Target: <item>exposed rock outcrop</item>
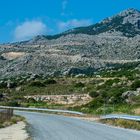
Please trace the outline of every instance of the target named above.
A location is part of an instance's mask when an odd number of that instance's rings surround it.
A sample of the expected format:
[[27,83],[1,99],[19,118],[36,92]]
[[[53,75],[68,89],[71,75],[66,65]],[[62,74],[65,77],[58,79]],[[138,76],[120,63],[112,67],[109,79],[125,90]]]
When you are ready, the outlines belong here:
[[129,63],[140,63],[140,11],[133,9],[129,9],[109,18],[104,20],[99,23],[86,27],[76,28],[60,34],[52,36],[38,36],[28,41],[14,43],[10,44],[0,45],[0,77],[8,77],[18,75],[25,75],[29,73],[48,75],[76,75],[81,74],[90,75],[99,70],[105,68],[105,69],[109,68],[116,67],[120,64]]
[[34,99],[36,101],[41,101],[50,103],[61,104],[65,104],[69,105],[71,104],[78,105],[82,105],[88,103],[90,101],[91,101],[92,98],[87,94],[80,94],[78,95],[75,94],[71,95],[39,95],[29,96],[25,96],[26,99]]

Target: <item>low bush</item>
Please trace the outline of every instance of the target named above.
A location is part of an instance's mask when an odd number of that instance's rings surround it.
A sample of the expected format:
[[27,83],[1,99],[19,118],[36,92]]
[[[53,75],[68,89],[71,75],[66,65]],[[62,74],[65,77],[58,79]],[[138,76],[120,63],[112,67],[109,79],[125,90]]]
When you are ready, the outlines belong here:
[[140,87],[140,80],[136,80],[132,83],[131,87],[134,91],[135,90]]
[[8,101],[10,102],[6,102],[4,105],[8,106],[19,107],[21,105],[16,101]]
[[56,84],[57,82],[53,79],[48,79],[43,82],[43,83],[48,85],[51,84]]
[[27,102],[30,103],[36,103],[37,101],[35,99],[31,98],[29,98]]
[[5,82],[1,82],[0,84],[0,88],[7,88],[7,83]]
[[95,91],[92,91],[88,94],[93,98],[95,98],[99,96],[99,93]]
[[79,82],[75,84],[74,87],[78,88],[82,87],[80,88],[85,87],[85,84],[81,83],[83,82]]
[[32,81],[29,85],[29,86],[38,87],[45,87],[45,84],[40,81]]
[[101,97],[96,97],[98,98],[93,99],[91,102],[86,105],[86,106],[90,108],[95,109],[101,106],[103,106],[101,105],[105,102],[104,101]]

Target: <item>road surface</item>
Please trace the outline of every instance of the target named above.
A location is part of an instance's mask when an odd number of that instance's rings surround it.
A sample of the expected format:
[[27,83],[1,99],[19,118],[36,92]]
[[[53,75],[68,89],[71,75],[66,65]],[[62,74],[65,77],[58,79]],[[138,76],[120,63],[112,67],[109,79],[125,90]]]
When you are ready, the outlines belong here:
[[16,114],[22,115],[22,116],[26,117],[27,120],[30,126],[30,128],[29,130],[33,138],[33,140],[140,140],[140,133],[139,131],[123,129],[124,128],[118,128],[112,127],[105,125],[93,122],[88,122],[83,120],[67,117],[56,115],[45,114],[41,113],[25,112],[16,111]]

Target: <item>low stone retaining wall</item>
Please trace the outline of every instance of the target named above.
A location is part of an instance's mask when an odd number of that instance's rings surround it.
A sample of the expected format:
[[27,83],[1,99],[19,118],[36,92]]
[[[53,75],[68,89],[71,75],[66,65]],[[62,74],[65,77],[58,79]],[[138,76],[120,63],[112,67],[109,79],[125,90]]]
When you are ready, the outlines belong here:
[[25,96],[26,99],[33,99],[37,101],[41,101],[46,102],[60,104],[76,104],[74,103],[79,104],[85,104],[90,101],[91,101],[92,98],[87,94],[75,94],[71,95],[39,95],[29,96]]

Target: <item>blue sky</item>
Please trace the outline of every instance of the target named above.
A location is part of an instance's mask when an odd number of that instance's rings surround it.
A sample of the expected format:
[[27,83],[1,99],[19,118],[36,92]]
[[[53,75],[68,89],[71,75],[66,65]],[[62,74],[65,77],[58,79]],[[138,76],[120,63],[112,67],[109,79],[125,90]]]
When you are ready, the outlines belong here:
[[134,8],[140,10],[140,0],[1,0],[0,3],[0,43],[17,41],[26,40],[31,38],[34,36],[42,34],[55,34],[66,30],[72,28],[79,26],[86,26],[100,21],[105,18],[113,15],[118,13],[123,10],[130,8]]

